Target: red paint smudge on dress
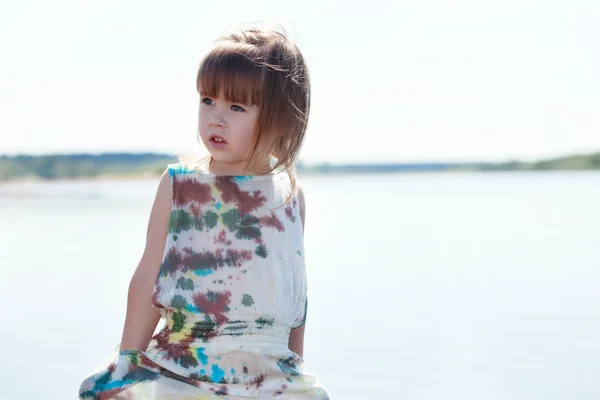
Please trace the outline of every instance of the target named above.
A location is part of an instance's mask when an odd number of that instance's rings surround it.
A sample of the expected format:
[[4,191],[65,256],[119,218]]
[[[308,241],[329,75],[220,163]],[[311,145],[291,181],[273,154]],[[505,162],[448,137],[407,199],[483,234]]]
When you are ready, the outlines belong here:
[[225,314],[230,303],[231,299],[231,291],[226,291],[224,292],[210,292],[212,299],[209,299],[207,294],[201,293],[194,294],[192,298],[194,304],[206,314],[214,315],[215,321],[219,324],[227,323],[229,320]]
[[211,190],[209,184],[198,182],[190,178],[185,178],[180,181],[175,179],[173,183],[173,201],[176,205],[181,206],[194,202],[195,203],[206,204],[214,200],[211,195]]
[[[285,229],[282,223],[275,213],[271,213],[271,215],[269,216],[264,216],[259,219],[260,222],[263,226],[268,227],[272,227],[276,228],[279,232],[283,232],[286,230]],[[286,213],[287,215],[287,210]]]
[[259,190],[253,191],[251,195],[250,192],[243,191],[239,188],[238,184],[233,181],[231,177],[218,177],[215,181],[216,186],[222,194],[222,199],[224,203],[236,203],[240,215],[245,215],[262,206],[265,201],[266,203],[266,198]]

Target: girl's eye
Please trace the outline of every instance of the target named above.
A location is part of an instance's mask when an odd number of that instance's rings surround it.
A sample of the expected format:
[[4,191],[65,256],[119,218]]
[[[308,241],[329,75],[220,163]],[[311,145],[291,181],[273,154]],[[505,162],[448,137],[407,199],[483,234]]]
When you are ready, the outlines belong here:
[[232,105],[231,108],[234,111],[242,112],[245,111],[243,108],[237,105]]
[[208,105],[212,104],[212,100],[209,98],[203,98],[201,102],[204,104],[207,104]]

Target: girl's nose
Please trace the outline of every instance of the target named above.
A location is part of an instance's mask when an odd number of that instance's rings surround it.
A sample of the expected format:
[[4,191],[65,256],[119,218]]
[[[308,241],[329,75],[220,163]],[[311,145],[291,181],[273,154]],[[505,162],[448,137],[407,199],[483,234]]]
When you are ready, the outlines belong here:
[[223,128],[225,125],[223,119],[219,116],[212,115],[210,119],[209,125],[213,127],[219,127]]

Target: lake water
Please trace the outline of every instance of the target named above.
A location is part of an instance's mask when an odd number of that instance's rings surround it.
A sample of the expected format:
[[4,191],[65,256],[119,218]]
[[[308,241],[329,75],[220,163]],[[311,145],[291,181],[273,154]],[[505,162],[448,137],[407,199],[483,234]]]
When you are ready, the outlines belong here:
[[[309,310],[305,343],[305,356],[308,366],[329,389],[334,399],[507,400],[600,399],[600,172],[576,173],[487,173],[366,175],[302,177],[307,199],[306,252],[309,281]],[[80,380],[108,355],[120,339],[129,280],[143,249],[148,214],[156,187],[156,180],[4,184],[0,188],[0,297],[4,308],[1,329],[0,385],[3,398],[34,399],[75,399]]]

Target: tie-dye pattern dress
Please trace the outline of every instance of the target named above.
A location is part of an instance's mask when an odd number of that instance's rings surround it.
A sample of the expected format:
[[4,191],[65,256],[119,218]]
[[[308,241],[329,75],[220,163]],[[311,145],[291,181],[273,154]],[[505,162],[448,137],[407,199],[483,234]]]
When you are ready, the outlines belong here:
[[289,176],[284,172],[260,176],[218,176],[199,168],[189,169],[179,163],[168,166],[171,180],[172,208],[164,256],[154,287],[153,303],[164,319],[164,326],[153,337],[146,351],[120,351],[118,345],[112,356],[82,382],[78,397],[85,399],[329,399],[327,392],[307,369],[303,359],[287,347],[290,330],[301,326],[305,322],[307,306],[307,284],[303,250],[303,235],[297,195],[286,203],[290,190]]

